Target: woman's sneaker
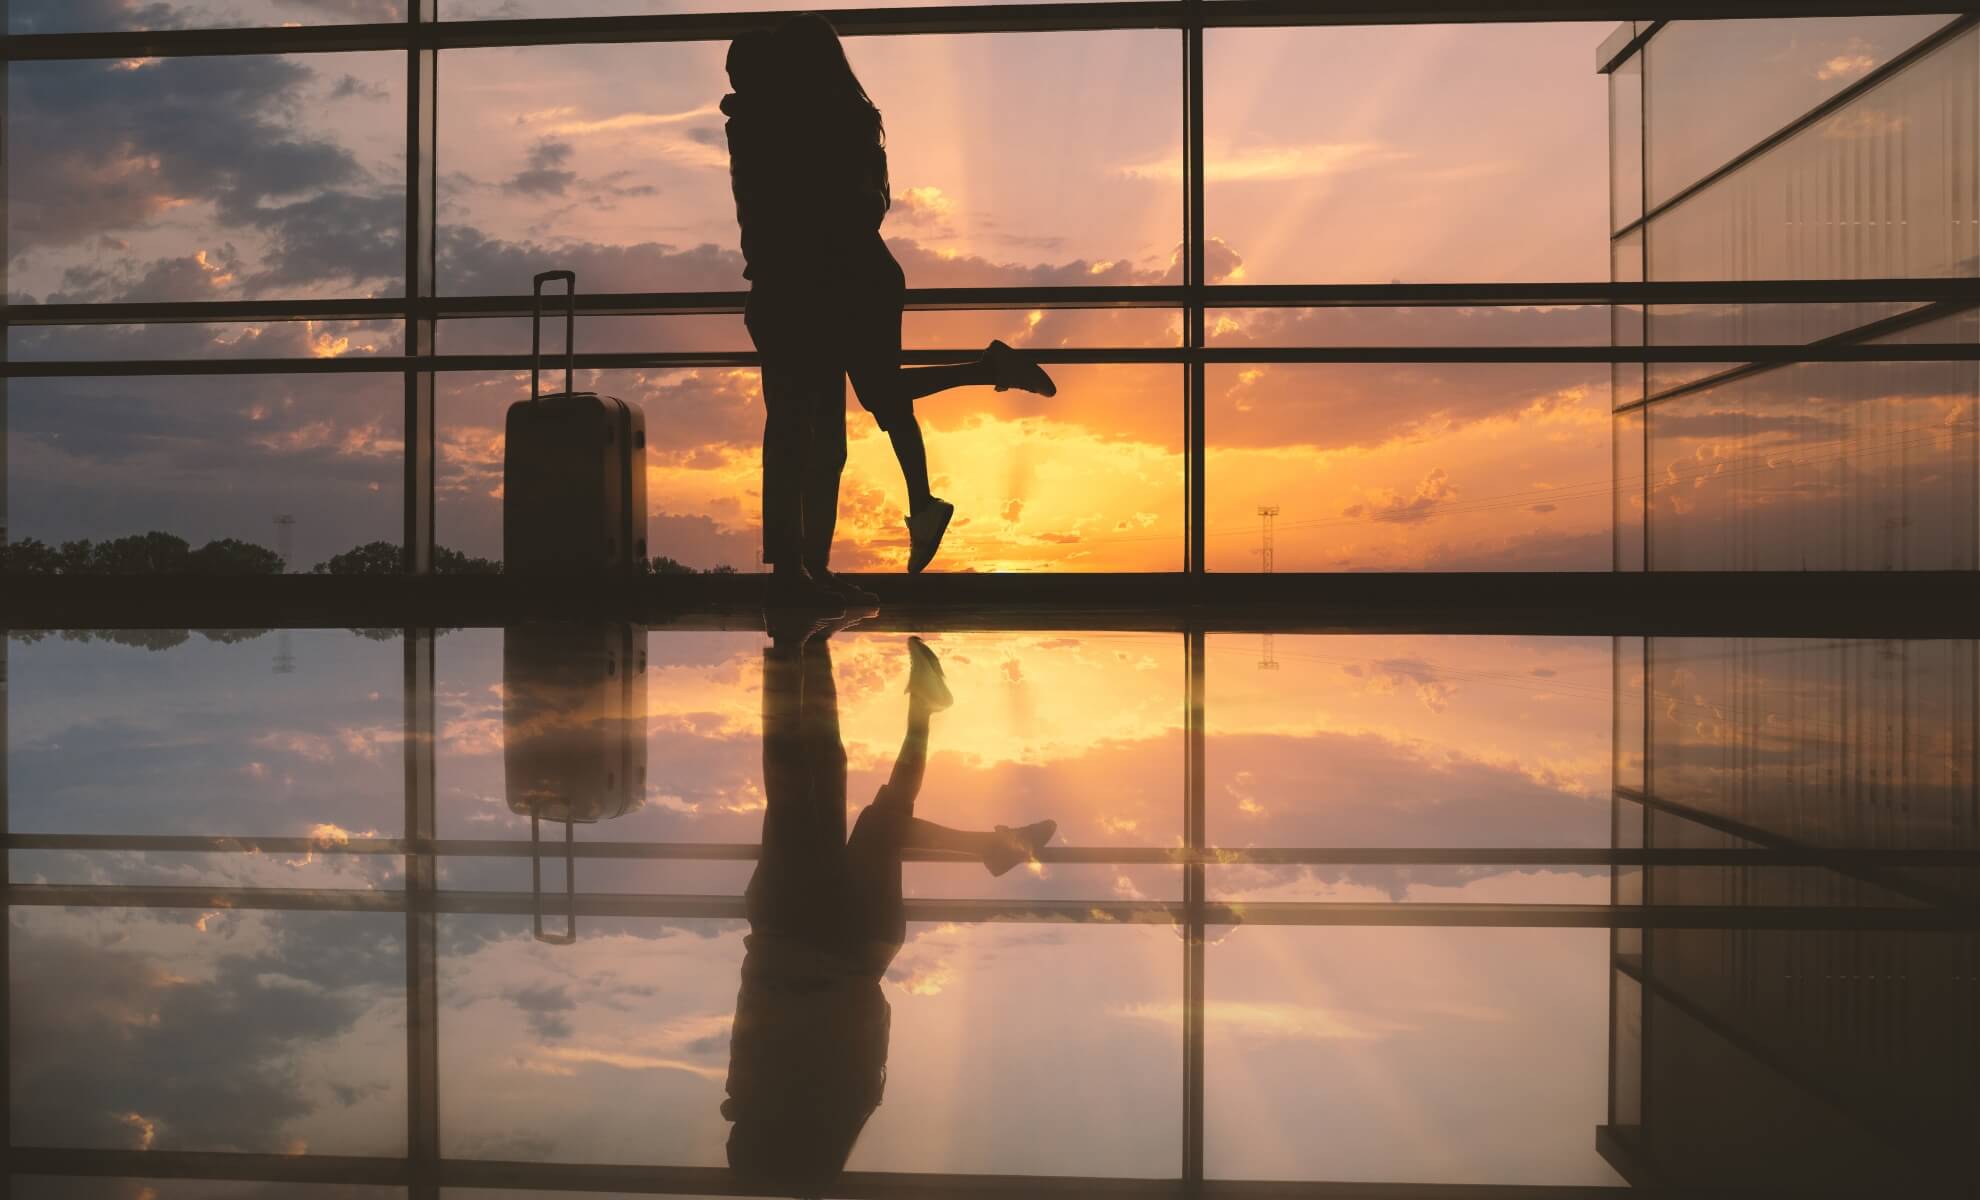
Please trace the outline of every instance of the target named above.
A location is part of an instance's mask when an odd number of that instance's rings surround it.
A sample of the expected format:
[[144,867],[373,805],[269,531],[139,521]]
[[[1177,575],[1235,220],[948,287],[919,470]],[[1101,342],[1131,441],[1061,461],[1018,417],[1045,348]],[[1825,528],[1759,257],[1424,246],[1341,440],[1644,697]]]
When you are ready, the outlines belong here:
[[936,655],[920,638],[911,636],[908,640],[912,666],[907,693],[921,700],[931,712],[940,712],[953,706],[953,696],[946,683],[944,672]]
[[1023,862],[1036,861],[1039,852],[1056,834],[1056,821],[1045,820],[1015,829],[1000,825],[995,830],[1000,837],[1000,845],[984,857],[984,864],[993,876],[1001,876]]
[[1021,354],[1000,340],[993,340],[985,350],[984,359],[991,368],[997,391],[1004,391],[1013,388],[1050,397],[1056,395],[1056,384],[1038,363],[1028,355]]
[[954,514],[954,506],[945,500],[934,498],[918,512],[911,513],[906,521],[911,543],[909,572],[918,574],[932,561],[940,547],[944,535]]

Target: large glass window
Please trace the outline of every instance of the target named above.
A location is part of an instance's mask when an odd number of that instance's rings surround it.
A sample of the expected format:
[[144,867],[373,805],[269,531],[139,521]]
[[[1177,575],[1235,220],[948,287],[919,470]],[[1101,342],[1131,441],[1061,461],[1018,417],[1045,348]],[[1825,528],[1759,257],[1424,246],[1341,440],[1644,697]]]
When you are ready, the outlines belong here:
[[[885,116],[893,187],[883,233],[925,308],[904,314],[904,346],[917,361],[965,359],[994,338],[1040,354],[1060,385],[1055,399],[971,387],[922,402],[937,491],[960,506],[938,571],[1582,570],[1727,560],[1700,541],[1737,539],[1718,504],[1656,518],[1685,475],[1651,478],[1680,413],[1605,416],[1675,400],[1725,416],[1754,372],[1735,349],[1658,363],[1674,346],[1770,346],[1864,337],[1972,343],[1943,294],[1824,297],[1821,280],[1971,277],[1980,253],[1980,34],[1943,16],[1754,21],[1236,26],[1074,29],[1037,5],[849,18],[845,51]],[[403,0],[104,0],[82,6],[25,0],[10,9],[7,247],[15,380],[5,412],[8,535],[50,545],[160,533],[272,546],[279,517],[289,570],[425,564],[427,503],[437,510],[438,569],[493,570],[499,560],[503,410],[519,398],[527,325],[513,299],[538,270],[572,267],[591,306],[577,336],[591,383],[646,410],[652,554],[699,570],[756,568],[761,410],[724,128],[726,39],[658,0],[446,0],[426,27]],[[1956,516],[1964,449],[1901,465],[1873,490],[1939,497],[1897,515],[1901,552],[1779,548],[1782,562],[1960,563],[1972,518]],[[904,489],[888,441],[852,409],[840,566],[889,573],[905,564]],[[1810,295],[1751,301],[1711,294],[1715,281],[1810,280]],[[1649,304],[1584,286],[1603,281],[1704,284]],[[1874,393],[1912,388],[1893,374],[1810,369]],[[406,265],[432,254],[438,297],[407,294]],[[275,379],[302,358],[341,359],[333,378]],[[1940,363],[1942,398],[1957,404],[1970,371]],[[1797,130],[1672,204],[1748,148]],[[1201,94],[1184,87],[1192,46],[1204,55]],[[61,569],[38,550],[7,565]]]

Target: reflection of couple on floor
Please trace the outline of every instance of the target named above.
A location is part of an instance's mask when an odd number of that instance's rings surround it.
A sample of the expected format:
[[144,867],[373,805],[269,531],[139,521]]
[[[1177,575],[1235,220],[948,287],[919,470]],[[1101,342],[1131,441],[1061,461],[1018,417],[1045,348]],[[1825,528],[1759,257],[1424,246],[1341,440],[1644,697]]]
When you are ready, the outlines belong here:
[[902,320],[906,278],[879,231],[892,202],[884,122],[850,65],[832,25],[815,14],[797,14],[770,30],[746,32],[731,45],[726,65],[734,91],[721,100],[745,271],[751,283],[744,320],[763,361],[761,380],[766,414],[763,450],[763,559],[773,566],[768,595],[775,606],[823,609],[876,603],[875,596],[829,570],[846,445],[846,381],[888,436],[908,488],[909,572],[919,572],[935,557],[955,507],[933,493],[915,401],[955,388],[978,385],[1055,395],[1056,385],[1033,358],[995,339],[971,362],[919,367],[903,366]]
[[891,1018],[880,980],[905,940],[901,854],[910,848],[968,854],[998,876],[1035,857],[1057,830],[1054,821],[981,832],[952,829],[914,816],[925,768],[930,719],[952,703],[939,660],[919,638],[909,638],[911,665],[907,733],[890,777],[847,832],[847,759],[840,733],[829,636],[852,621],[843,617],[777,640],[764,656],[763,757],[766,803],[758,865],[745,894],[750,927],[731,1041],[731,1063],[722,1115],[732,1123],[727,1156],[744,1183],[796,1194],[818,1194],[837,1177],[882,1093]]

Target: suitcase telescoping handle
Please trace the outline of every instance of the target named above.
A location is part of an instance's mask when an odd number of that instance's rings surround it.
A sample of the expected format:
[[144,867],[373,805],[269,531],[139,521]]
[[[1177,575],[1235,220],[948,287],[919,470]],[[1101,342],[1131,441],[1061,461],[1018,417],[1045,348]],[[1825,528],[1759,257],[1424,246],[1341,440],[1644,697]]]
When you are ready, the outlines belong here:
[[533,933],[537,941],[560,945],[573,944],[576,940],[575,917],[575,883],[574,822],[565,821],[564,855],[565,859],[566,891],[565,903],[566,927],[563,934],[546,933],[544,926],[544,901],[541,878],[541,846],[538,815],[531,813],[531,863],[533,906]]
[[576,273],[568,270],[553,270],[536,275],[534,279],[534,298],[532,328],[532,399],[541,399],[540,378],[542,366],[542,326],[544,291],[546,284],[561,280],[567,285],[566,300],[566,372],[565,393],[574,392],[575,353],[574,348]]

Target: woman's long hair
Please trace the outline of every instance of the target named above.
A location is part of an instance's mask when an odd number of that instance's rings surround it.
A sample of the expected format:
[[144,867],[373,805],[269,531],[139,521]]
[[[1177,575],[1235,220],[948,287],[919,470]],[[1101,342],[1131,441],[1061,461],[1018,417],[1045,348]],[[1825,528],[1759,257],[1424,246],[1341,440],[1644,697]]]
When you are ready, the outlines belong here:
[[[836,102],[861,122],[860,136],[870,135],[875,148],[884,152],[885,134],[883,118],[863,87],[846,56],[837,32],[826,18],[814,13],[798,13],[787,18],[776,28],[780,64],[788,74],[786,84],[793,96],[815,98],[830,107]],[[887,177],[885,154],[874,155],[880,173],[879,186],[885,205],[891,205],[891,187]]]

